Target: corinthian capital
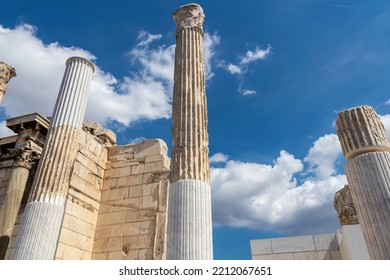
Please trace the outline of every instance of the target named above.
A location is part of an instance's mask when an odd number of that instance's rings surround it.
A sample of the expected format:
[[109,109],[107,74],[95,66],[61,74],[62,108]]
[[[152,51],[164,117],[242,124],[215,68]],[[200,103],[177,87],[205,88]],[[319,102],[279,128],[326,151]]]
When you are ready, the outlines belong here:
[[9,65],[5,63],[0,61],[0,93],[1,95],[5,94],[6,88],[8,83],[10,79],[16,76],[16,72],[14,68]]
[[354,205],[349,187],[349,185],[345,185],[342,189],[336,192],[334,198],[334,205],[335,209],[337,212],[340,224],[343,225],[350,225],[357,224],[359,223],[356,210]]
[[13,165],[15,167],[23,167],[29,169],[33,166],[35,159],[39,159],[39,155],[34,151],[28,148],[16,148],[14,149],[10,149],[10,151],[15,157],[15,161]]
[[205,16],[202,8],[197,4],[192,3],[180,7],[173,13],[173,17],[175,22],[176,22],[176,26],[177,32],[185,28],[197,27],[203,30],[203,24]]

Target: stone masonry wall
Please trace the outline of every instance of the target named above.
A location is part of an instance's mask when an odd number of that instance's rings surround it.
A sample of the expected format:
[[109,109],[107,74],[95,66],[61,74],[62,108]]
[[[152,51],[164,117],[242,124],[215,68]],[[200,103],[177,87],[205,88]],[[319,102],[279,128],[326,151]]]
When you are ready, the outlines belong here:
[[106,168],[93,248],[92,259],[165,259],[166,241],[166,220],[168,177],[170,164],[167,155],[167,146],[162,140],[147,140],[139,143],[123,146],[114,146],[109,148],[108,159]]
[[84,260],[90,260],[92,256],[92,251],[98,213],[103,183],[103,178],[107,159],[108,149],[102,145],[100,140],[83,130],[81,134],[80,148],[75,160],[67,198],[66,208],[62,227],[55,259]]
[[3,200],[6,194],[6,192],[11,174],[13,169],[12,164],[13,164],[13,160],[12,159],[6,160],[8,159],[4,160],[1,160],[0,163],[0,206],[3,202]]

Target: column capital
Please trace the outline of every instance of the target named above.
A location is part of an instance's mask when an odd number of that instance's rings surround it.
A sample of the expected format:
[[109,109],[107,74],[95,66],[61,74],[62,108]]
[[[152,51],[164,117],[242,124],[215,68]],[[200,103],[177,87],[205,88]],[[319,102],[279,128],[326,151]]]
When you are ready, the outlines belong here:
[[362,106],[360,107],[352,108],[339,113],[336,123],[337,132],[343,153],[348,160],[360,155],[370,152],[385,151],[390,152],[390,144],[384,127],[379,117],[371,106]]
[[334,198],[334,207],[338,215],[338,220],[339,218],[340,225],[350,225],[359,224],[359,220],[358,219],[357,214],[354,203],[353,202],[351,193],[348,184],[346,184],[343,188],[336,192]]
[[33,165],[35,160],[39,159],[40,157],[36,152],[28,148],[22,147],[20,148],[9,149],[10,153],[14,155],[15,157],[15,161],[13,165],[13,167],[22,167],[27,169],[31,169]]
[[173,14],[174,21],[176,22],[176,33],[177,33],[182,30],[188,28],[194,28],[192,27],[199,28],[202,32],[203,30],[203,24],[205,16],[203,10],[198,4],[192,3],[190,4],[184,5],[178,8]]
[[16,76],[16,72],[14,68],[7,64],[1,61],[0,62],[0,93],[1,95],[5,94],[7,85],[10,79]]

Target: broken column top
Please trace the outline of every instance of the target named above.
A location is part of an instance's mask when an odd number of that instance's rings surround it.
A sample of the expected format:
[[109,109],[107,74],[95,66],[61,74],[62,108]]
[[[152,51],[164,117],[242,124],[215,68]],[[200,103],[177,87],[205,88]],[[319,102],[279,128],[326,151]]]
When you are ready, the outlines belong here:
[[178,31],[184,28],[197,27],[203,30],[203,24],[205,16],[203,10],[199,5],[194,3],[190,3],[179,7],[173,14],[174,21],[176,22],[176,26],[177,30]]
[[6,90],[6,86],[10,79],[16,76],[16,72],[14,68],[7,64],[1,61],[0,62],[0,94],[4,94]]
[[380,151],[390,151],[390,144],[384,127],[379,117],[371,106],[362,106],[343,111],[338,114],[338,118],[336,122],[336,126],[339,139],[343,153],[348,160],[365,153]]

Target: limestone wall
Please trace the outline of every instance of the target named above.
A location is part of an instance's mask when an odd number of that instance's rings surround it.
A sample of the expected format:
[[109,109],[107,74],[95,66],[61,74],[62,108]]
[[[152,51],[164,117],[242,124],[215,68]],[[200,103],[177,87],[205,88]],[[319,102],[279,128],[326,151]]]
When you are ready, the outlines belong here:
[[[72,168],[70,184],[67,196],[66,208],[56,253],[55,259],[73,260],[106,259],[164,259],[166,246],[166,222],[168,178],[170,165],[166,145],[162,140],[147,140],[139,143],[123,146],[115,146],[115,135],[96,123],[86,122],[80,138],[77,155]],[[14,168],[15,156],[10,152],[15,146],[28,147],[40,155],[44,142],[48,125],[48,121],[36,113],[8,120],[9,127],[20,135],[12,136],[0,139],[0,205],[2,205],[8,188],[11,174]],[[12,254],[19,228],[35,174],[38,158],[30,171],[23,198],[5,257],[8,260]]]
[[160,140],[147,140],[136,144],[121,146],[114,146],[109,148],[108,160],[104,177],[104,181],[93,249],[92,259],[165,259],[166,229],[167,192],[168,185],[169,163],[166,144]]
[[108,149],[101,144],[99,139],[86,132],[82,131],[81,135],[80,148],[75,160],[68,193],[65,213],[55,259],[87,260],[91,259],[94,238],[103,182],[103,178],[107,159]]

